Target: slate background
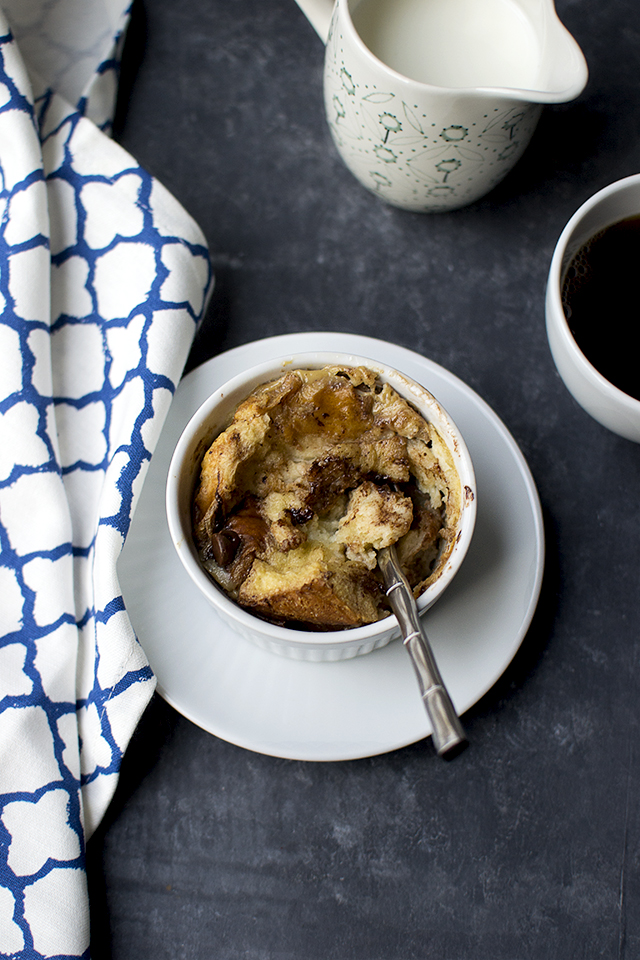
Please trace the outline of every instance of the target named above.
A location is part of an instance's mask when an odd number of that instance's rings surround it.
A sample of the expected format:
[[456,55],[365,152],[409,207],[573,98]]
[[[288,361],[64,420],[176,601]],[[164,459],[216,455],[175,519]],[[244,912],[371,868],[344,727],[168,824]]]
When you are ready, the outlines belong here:
[[394,341],[442,364],[470,384],[497,411],[520,445],[538,485],[546,526],[548,562],[537,615],[516,659],[494,688],[464,717],[472,747],[449,765],[434,756],[429,740],[380,757],[324,765],[276,759],[247,752],[201,731],[156,697],[129,746],[116,799],[88,848],[94,960],[427,960],[584,960],[640,957],[640,760],[637,739],[640,704],[638,580],[640,448],[597,425],[573,401],[555,371],[545,337],[543,299],[550,257],[564,223],[587,197],[607,183],[640,170],[640,7],[635,0],[558,0],[558,12],[585,52],[591,70],[588,88],[574,104],[547,108],[528,151],[510,176],[486,198],[459,212],[425,215],[396,211],[362,189],[337,159],[322,115],[322,44],[292,0],[136,0],[125,60],[116,128],[117,139],[195,215],[209,241],[217,282],[207,318],[194,344],[188,367],[262,336],[313,330],[356,332]]

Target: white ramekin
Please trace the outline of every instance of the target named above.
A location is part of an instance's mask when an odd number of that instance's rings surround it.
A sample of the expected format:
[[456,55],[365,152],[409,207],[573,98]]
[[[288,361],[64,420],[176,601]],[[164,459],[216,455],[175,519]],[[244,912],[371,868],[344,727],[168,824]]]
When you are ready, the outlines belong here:
[[202,458],[215,436],[226,427],[236,407],[258,385],[281,376],[291,369],[315,369],[331,365],[366,366],[391,385],[437,428],[451,452],[461,482],[461,512],[453,548],[438,577],[418,599],[418,608],[422,613],[438,599],[458,571],[470,544],[476,517],[476,489],[474,472],[469,452],[456,426],[437,400],[422,386],[392,368],[371,359],[342,353],[315,352],[285,356],[256,366],[230,380],[208,398],[195,413],[185,428],[176,446],[169,469],[166,491],[166,506],[169,530],[177,553],[186,571],[216,612],[238,633],[272,652],[296,659],[315,661],[339,660],[365,654],[386,644],[400,633],[395,615],[361,627],[325,632],[306,631],[276,625],[258,618],[232,600],[209,576],[200,563],[192,534],[191,507]]

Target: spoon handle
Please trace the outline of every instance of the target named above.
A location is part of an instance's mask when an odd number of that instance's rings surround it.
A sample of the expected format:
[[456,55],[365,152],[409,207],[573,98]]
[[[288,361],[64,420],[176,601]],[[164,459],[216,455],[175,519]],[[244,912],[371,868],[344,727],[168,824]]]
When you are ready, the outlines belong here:
[[378,563],[384,579],[388,598],[401,628],[404,644],[410,656],[418,681],[423,702],[432,727],[433,742],[438,755],[449,758],[463,749],[467,742],[463,729],[437,666],[431,647],[419,617],[412,591],[399,565],[395,548],[391,546],[378,550]]

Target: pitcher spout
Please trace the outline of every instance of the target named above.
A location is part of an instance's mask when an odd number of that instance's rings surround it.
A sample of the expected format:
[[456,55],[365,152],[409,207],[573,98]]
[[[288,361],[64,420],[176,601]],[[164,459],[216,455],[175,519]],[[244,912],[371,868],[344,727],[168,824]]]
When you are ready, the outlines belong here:
[[558,17],[553,0],[515,0],[531,24],[538,38],[540,57],[538,79],[533,89],[522,91],[522,96],[531,102],[545,104],[569,102],[579,96],[586,86],[588,79],[588,68],[583,52],[575,39]]

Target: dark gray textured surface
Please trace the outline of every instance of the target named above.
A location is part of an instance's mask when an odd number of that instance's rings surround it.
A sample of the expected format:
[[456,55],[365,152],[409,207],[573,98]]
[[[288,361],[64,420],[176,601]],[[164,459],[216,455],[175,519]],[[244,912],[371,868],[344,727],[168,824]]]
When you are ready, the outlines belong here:
[[586,52],[591,74],[588,89],[574,104],[547,109],[525,159],[493,193],[468,209],[441,215],[410,214],[384,206],[355,182],[335,154],[321,113],[322,46],[292,0],[149,0],[137,11],[127,54],[117,133],[123,145],[170,189],[200,223],[209,241],[217,282],[208,317],[192,351],[192,366],[226,349],[267,335],[312,330],[363,332],[417,350],[461,376],[491,404],[520,443],[540,490],[548,541],[547,567],[539,611],[517,658],[492,691],[464,717],[473,746],[449,765],[435,758],[428,741],[379,758],[316,765],[255,755],[206,734],[155,699],[130,746],[116,800],[89,848],[94,960],[411,960],[560,960],[640,957],[640,761],[637,737],[640,703],[638,586],[640,449],[593,423],[570,398],[554,370],[544,332],[543,291],[552,250],[566,219],[595,189],[640,169],[640,8],[635,0],[561,0],[557,9]]

